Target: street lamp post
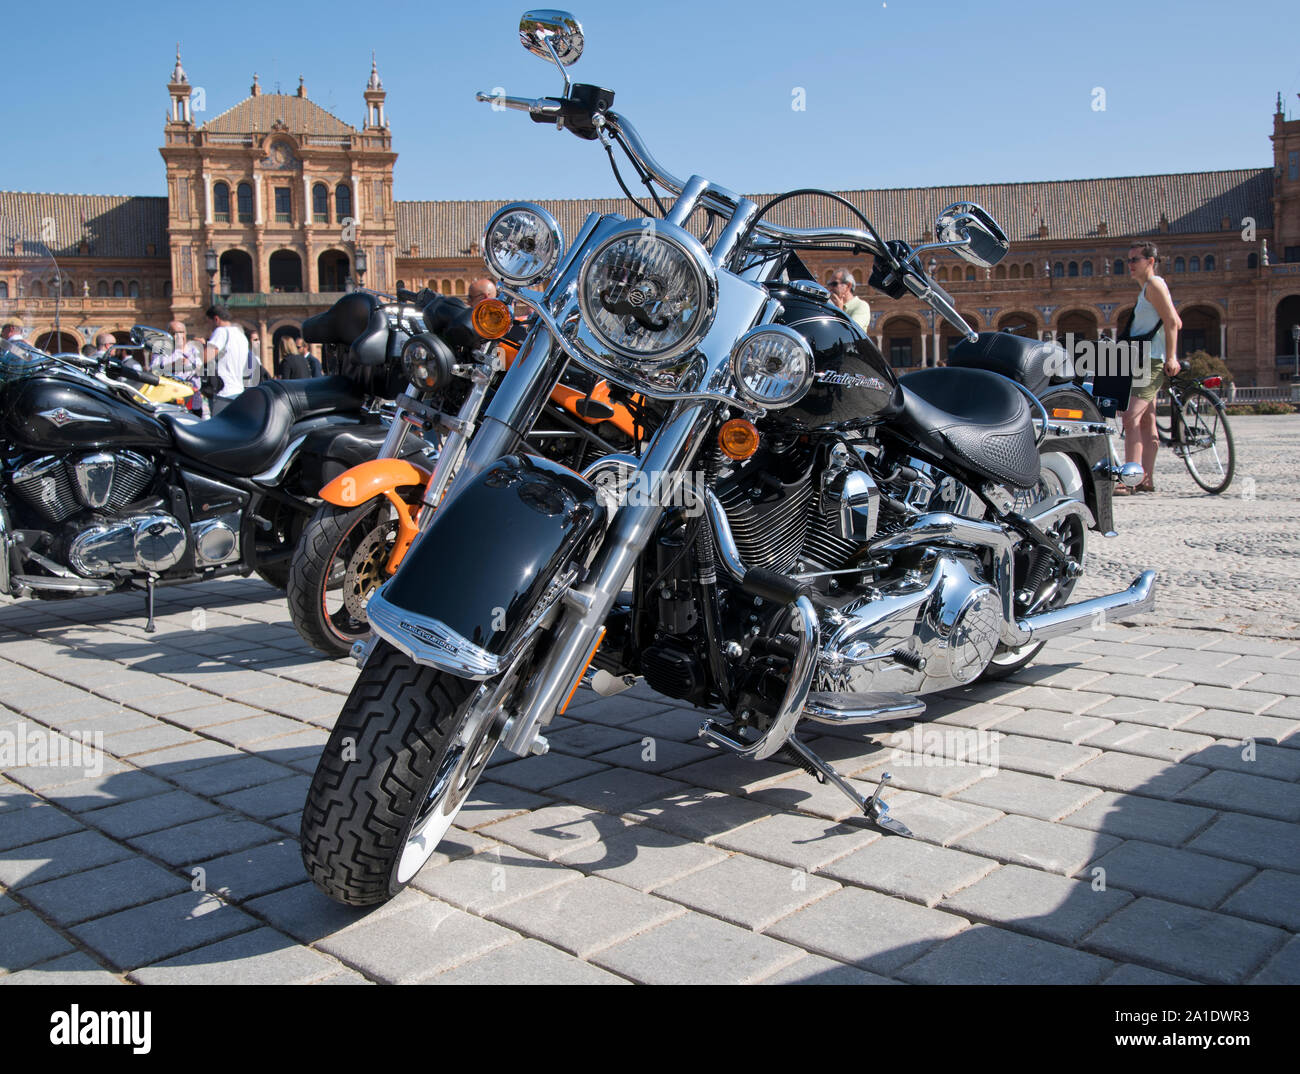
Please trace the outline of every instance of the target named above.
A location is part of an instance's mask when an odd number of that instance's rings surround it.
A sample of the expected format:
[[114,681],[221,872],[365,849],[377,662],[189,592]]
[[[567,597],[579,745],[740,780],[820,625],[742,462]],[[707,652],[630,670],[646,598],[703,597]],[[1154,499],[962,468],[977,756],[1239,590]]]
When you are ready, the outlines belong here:
[[354,265],[357,283],[357,288],[361,289],[364,285],[363,281],[368,265],[367,255],[363,249],[357,249],[355,253]]
[[209,279],[209,287],[210,297],[214,302],[216,297],[215,286],[215,280],[219,267],[219,259],[214,249],[209,248],[205,255],[205,266]]
[[1300,324],[1293,324],[1291,327],[1291,333],[1295,355],[1295,364],[1293,372],[1293,380],[1300,380]]

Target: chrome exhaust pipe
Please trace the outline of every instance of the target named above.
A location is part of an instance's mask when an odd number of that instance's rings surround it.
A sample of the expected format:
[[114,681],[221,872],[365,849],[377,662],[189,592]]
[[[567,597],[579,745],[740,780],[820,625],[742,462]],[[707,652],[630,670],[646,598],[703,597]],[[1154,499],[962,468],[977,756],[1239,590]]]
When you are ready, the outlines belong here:
[[1018,626],[1026,635],[1025,644],[1035,643],[1074,632],[1089,621],[1100,615],[1101,622],[1118,621],[1134,615],[1152,611],[1155,605],[1155,570],[1146,570],[1126,590],[1109,594],[1019,620]]

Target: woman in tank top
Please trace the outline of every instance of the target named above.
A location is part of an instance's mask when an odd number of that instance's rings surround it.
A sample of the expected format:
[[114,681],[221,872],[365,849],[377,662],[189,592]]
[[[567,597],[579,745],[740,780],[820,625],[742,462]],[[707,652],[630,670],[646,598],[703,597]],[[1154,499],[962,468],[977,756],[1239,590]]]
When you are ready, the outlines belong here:
[[[1157,395],[1169,378],[1176,375],[1180,368],[1177,358],[1177,334],[1182,325],[1165,282],[1156,272],[1158,253],[1154,243],[1141,243],[1130,247],[1127,261],[1129,274],[1142,286],[1127,337],[1134,340],[1149,336],[1149,363],[1135,363],[1133,384],[1128,408],[1123,414],[1126,448],[1126,462],[1141,462],[1145,475],[1135,492],[1154,492],[1153,474],[1158,445],[1155,408]],[[1114,492],[1119,495],[1129,494],[1129,488],[1118,483]]]

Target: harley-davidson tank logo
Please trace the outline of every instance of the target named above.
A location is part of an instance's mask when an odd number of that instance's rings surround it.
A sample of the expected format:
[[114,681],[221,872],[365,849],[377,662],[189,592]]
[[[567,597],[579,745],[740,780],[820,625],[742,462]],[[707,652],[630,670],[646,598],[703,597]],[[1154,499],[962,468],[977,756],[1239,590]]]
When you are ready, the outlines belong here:
[[399,627],[412,635],[429,644],[446,652],[455,653],[455,647],[446,640],[428,629],[406,621],[400,621]]
[[60,428],[74,421],[89,422],[106,422],[110,420],[100,415],[90,415],[68,410],[63,407],[58,407],[48,411],[38,412],[38,416],[43,418]]
[[887,391],[887,386],[880,378],[858,374],[850,374],[826,371],[816,373],[815,378],[819,383],[852,387],[881,391]]

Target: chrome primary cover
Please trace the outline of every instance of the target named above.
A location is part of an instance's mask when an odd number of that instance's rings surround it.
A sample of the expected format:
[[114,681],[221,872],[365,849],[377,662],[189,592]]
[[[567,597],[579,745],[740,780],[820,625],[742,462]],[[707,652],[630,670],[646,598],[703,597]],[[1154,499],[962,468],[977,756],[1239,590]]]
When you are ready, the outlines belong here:
[[154,514],[128,517],[119,521],[91,526],[73,540],[68,554],[70,564],[79,573],[89,576],[141,571],[161,572],[175,565],[184,555],[187,542],[186,531],[176,519],[169,515]]

